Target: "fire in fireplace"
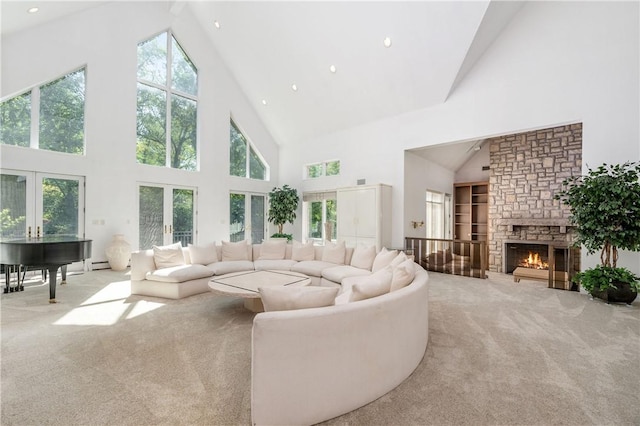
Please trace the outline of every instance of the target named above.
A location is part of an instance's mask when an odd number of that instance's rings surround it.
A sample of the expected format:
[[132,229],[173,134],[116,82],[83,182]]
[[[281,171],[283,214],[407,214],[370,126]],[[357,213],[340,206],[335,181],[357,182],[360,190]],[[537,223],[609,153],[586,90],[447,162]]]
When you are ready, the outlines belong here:
[[505,246],[506,259],[505,257],[505,273],[510,274],[518,267],[523,267],[535,269],[545,270],[549,268],[548,261],[548,244],[522,243],[507,243]]
[[522,267],[534,269],[547,270],[549,267],[548,263],[543,261],[541,256],[539,253],[530,251],[527,257],[523,258],[518,264],[519,267]]

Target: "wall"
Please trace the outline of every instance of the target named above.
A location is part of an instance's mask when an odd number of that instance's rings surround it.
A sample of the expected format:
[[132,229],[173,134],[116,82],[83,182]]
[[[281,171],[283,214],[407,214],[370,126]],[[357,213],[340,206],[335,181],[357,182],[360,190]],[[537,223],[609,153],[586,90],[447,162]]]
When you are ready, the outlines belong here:
[[[202,41],[207,37],[188,8],[182,8],[177,16],[170,13],[168,2],[112,2],[38,27],[2,37],[2,98],[11,95],[60,76],[83,65],[87,66],[86,101],[86,156],[78,156],[7,146],[0,146],[1,168],[81,175],[86,177],[86,237],[93,239],[93,262],[105,261],[104,248],[114,233],[123,233],[133,247],[137,248],[137,182],[159,183],[197,188],[198,194],[197,241],[204,243],[229,239],[229,192],[233,190],[267,193],[278,182],[279,148],[263,125],[211,45]],[[199,128],[200,172],[191,172],[136,164],[136,89],[137,43],[170,28],[199,71]],[[265,182],[229,177],[229,117],[231,113],[271,167],[271,182]]]
[[[491,168],[488,211],[489,215],[489,270],[503,272],[504,250],[505,242],[510,240],[573,243],[574,236],[569,225],[570,208],[552,197],[562,189],[562,182],[567,178],[581,173],[582,133],[582,123],[568,125],[494,138],[489,139]],[[520,225],[510,227],[503,221],[516,219]]]
[[[640,159],[639,56],[639,4],[635,2],[528,2],[501,35],[485,53],[443,105],[394,117],[292,145],[283,146],[281,150],[281,180],[295,187],[305,189],[308,184],[301,179],[300,164],[319,161],[328,158],[339,158],[342,162],[342,178],[334,184],[350,184],[355,177],[362,175],[370,184],[378,181],[392,185],[394,209],[393,244],[401,246],[408,227],[407,218],[417,217],[418,211],[403,211],[405,194],[421,193],[425,182],[405,181],[404,177],[414,172],[404,172],[404,150],[454,141],[477,139],[578,122],[583,122],[583,167],[604,162],[614,163]],[[623,253],[620,262],[640,273],[640,253]],[[582,256],[587,267],[597,264],[597,256]]]

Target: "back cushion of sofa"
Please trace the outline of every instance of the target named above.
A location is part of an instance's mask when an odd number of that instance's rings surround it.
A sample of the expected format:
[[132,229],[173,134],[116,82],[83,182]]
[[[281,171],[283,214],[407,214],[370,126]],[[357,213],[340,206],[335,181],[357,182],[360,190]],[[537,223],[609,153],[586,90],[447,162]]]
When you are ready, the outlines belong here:
[[261,244],[260,251],[259,260],[281,260],[285,258],[287,241],[286,239],[270,239],[265,241]]
[[359,301],[389,293],[391,287],[393,274],[391,267],[387,266],[381,270],[371,275],[364,281],[353,285],[349,299],[350,302]]
[[297,241],[293,241],[292,246],[291,259],[298,261],[309,261],[315,259],[315,249],[312,241],[303,244],[303,243]]
[[372,268],[372,272],[376,272],[384,268],[389,265],[398,254],[397,250],[389,250],[383,247],[381,251],[377,254],[374,260]]
[[362,269],[371,270],[374,260],[376,256],[375,246],[359,246],[354,249],[350,263],[351,266]]
[[215,242],[204,246],[199,246],[191,244],[188,244],[188,254],[190,258],[190,263],[193,264],[207,265],[218,261],[218,257],[216,249]]
[[322,261],[331,263],[340,264],[344,264],[345,260],[345,255],[346,249],[344,241],[333,243],[326,241],[324,247],[322,257]]
[[172,244],[163,246],[153,246],[154,260],[157,269],[183,265],[186,263],[183,255],[182,246],[180,242]]
[[247,244],[247,240],[236,242],[230,242],[222,241],[222,261],[252,260],[252,246],[249,244]]
[[339,288],[332,288],[312,286],[300,287],[258,287],[261,297],[266,312],[302,309],[330,306],[333,305]]

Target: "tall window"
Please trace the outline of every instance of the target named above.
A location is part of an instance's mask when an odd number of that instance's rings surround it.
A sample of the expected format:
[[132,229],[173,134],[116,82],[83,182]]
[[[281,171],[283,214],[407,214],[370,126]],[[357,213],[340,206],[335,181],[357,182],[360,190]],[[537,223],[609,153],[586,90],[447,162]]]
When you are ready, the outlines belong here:
[[254,193],[230,193],[230,242],[236,242],[248,239],[255,244],[263,242],[266,232],[266,195]]
[[0,143],[5,144],[82,155],[84,154],[85,69],[85,68],[81,68],[49,83],[31,89],[27,92],[0,102]]
[[335,192],[322,192],[320,193],[307,193],[303,194],[303,203],[304,227],[303,231],[308,240],[322,241],[327,240],[336,240],[337,232],[337,197]]
[[138,163],[188,170],[197,170],[197,70],[187,55],[169,31],[138,44],[137,159]]
[[426,238],[443,239],[451,239],[451,194],[447,194],[435,191],[427,190],[426,193]]
[[268,167],[261,158],[257,151],[240,130],[234,121],[230,119],[230,175],[254,179],[263,180],[268,180]]
[[333,160],[320,163],[309,164],[305,166],[305,178],[310,179],[317,178],[325,176],[336,176],[340,174],[340,160]]

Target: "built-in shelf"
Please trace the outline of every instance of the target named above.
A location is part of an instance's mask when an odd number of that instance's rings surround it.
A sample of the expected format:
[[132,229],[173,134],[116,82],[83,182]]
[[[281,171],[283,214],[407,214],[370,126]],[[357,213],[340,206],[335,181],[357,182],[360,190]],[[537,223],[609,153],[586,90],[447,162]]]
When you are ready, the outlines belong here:
[[488,233],[488,209],[489,187],[488,182],[472,182],[470,183],[458,183],[454,185],[454,200],[455,210],[454,239],[461,240],[465,240],[486,241]]

